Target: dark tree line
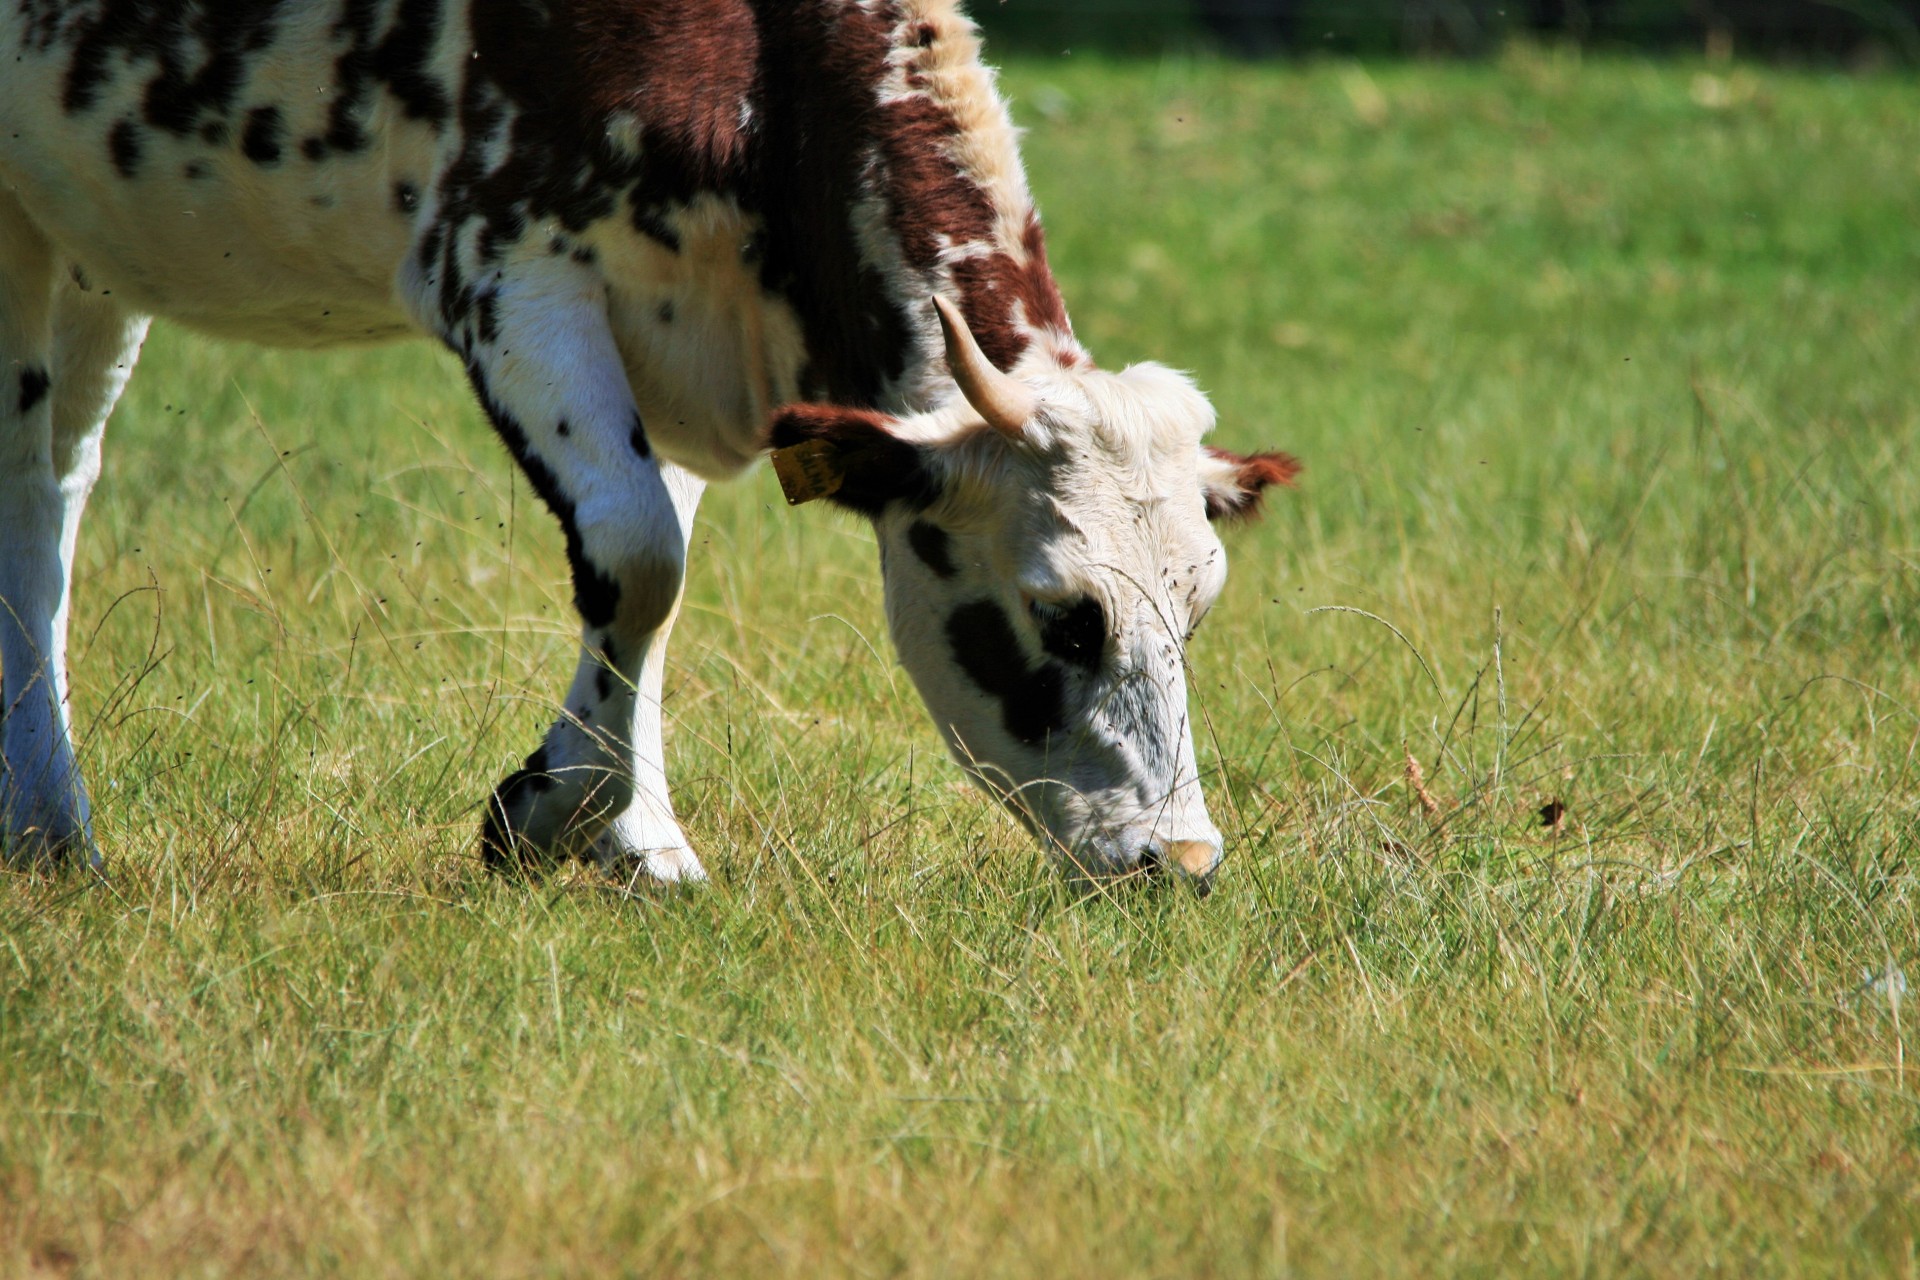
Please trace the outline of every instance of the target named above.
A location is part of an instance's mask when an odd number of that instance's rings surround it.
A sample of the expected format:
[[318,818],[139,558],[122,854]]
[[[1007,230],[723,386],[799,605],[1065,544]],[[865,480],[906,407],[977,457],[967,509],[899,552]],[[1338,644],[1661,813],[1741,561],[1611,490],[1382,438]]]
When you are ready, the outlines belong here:
[[1044,49],[1055,45],[1146,46],[1184,37],[1203,37],[1238,53],[1365,53],[1478,54],[1516,35],[1573,40],[1592,47],[1698,51],[1712,45],[1758,56],[1830,60],[1874,54],[1920,64],[1920,0],[973,0],[971,9],[1000,40]]
[[1703,47],[1710,40],[1721,40],[1748,51],[1778,55],[1847,56],[1873,44],[1903,49],[1920,33],[1920,4],[1909,0],[1549,0],[1383,0],[1335,3],[1324,0],[1195,0],[1201,22],[1228,45],[1304,49],[1333,40],[1368,47],[1424,52],[1472,52],[1517,33],[1637,47]]

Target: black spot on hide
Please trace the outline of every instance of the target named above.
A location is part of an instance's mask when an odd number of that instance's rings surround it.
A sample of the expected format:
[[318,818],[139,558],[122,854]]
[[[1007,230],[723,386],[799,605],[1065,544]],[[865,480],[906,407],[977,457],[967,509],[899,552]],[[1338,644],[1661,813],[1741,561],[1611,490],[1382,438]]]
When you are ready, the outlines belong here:
[[481,854],[484,865],[492,872],[505,874],[546,869],[543,863],[530,863],[528,856],[532,851],[512,830],[508,817],[508,806],[528,791],[537,796],[551,789],[556,784],[549,772],[544,744],[528,756],[522,768],[511,773],[498,784],[488,802],[481,832]]
[[444,232],[442,226],[432,224],[420,241],[417,260],[422,269],[431,267],[435,258],[440,255],[444,242]]
[[335,150],[359,151],[371,141],[361,127],[371,89],[381,84],[400,102],[407,118],[425,121],[438,130],[452,114],[452,103],[446,86],[428,71],[445,4],[443,0],[401,0],[390,24],[382,23],[381,7],[366,0],[349,0],[336,29],[349,36],[350,46],[334,64],[337,88],[330,114],[326,143]]
[[223,3],[189,6],[145,0],[106,0],[96,6],[69,6],[74,16],[67,30],[73,46],[62,97],[62,109],[73,115],[96,107],[103,89],[116,75],[153,72],[146,83],[141,108],[144,123],[184,137],[204,113],[226,114],[246,76],[248,59],[272,42],[278,5],[271,0],[227,0]]
[[916,521],[909,527],[907,535],[910,546],[922,562],[941,579],[951,578],[957,571],[951,556],[951,539],[945,530],[925,521]]
[[498,305],[496,295],[491,291],[477,295],[474,301],[476,317],[476,330],[479,340],[486,343],[493,343],[499,336],[498,317]]
[[681,251],[681,241],[677,233],[665,219],[660,208],[636,204],[631,218],[635,229],[661,245],[670,252],[677,254]]
[[940,483],[931,466],[929,450],[898,437],[888,429],[886,416],[874,412],[826,405],[792,405],[778,413],[771,427],[768,443],[778,449],[810,440],[821,440],[832,446],[835,464],[843,473],[842,485],[828,499],[836,505],[874,519],[895,501],[915,512],[926,510],[940,495]]
[[44,369],[30,366],[21,373],[20,378],[19,413],[23,416],[32,410],[45,397],[50,386],[50,377]]
[[241,142],[242,152],[250,160],[262,166],[272,166],[282,159],[282,142],[283,126],[280,111],[276,107],[264,106],[251,109],[247,115]]
[[1064,728],[1064,678],[1060,667],[1049,662],[1032,668],[1011,623],[997,604],[983,600],[958,607],[948,619],[946,633],[956,662],[978,687],[1001,702],[1003,725],[1014,738],[1029,745],[1038,745]]
[[143,155],[143,145],[141,131],[132,121],[123,119],[117,122],[109,132],[107,139],[109,155],[116,170],[121,176],[131,178],[137,173]]

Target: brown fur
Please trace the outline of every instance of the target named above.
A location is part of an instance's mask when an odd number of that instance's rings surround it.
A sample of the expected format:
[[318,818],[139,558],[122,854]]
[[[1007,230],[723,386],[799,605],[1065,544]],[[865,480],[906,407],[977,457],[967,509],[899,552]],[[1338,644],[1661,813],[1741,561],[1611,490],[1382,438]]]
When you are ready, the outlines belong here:
[[1208,445],[1205,451],[1214,458],[1232,465],[1236,484],[1232,491],[1222,492],[1210,489],[1206,495],[1208,519],[1249,520],[1259,517],[1264,489],[1271,485],[1293,487],[1304,467],[1295,457],[1282,452],[1265,452],[1242,456]]
[[[801,389],[812,397],[905,409],[897,390],[928,385],[917,331],[928,292],[952,292],[991,361],[1005,370],[1019,361],[1038,338],[1066,353],[1061,364],[1083,361],[1047,263],[1040,224],[1027,195],[1010,124],[978,57],[971,26],[947,0],[895,0],[868,8],[835,0],[553,0],[549,24],[534,24],[520,7],[475,6],[475,42],[481,65],[523,111],[515,126],[511,160],[475,187],[482,200],[526,200],[531,214],[574,223],[601,210],[610,186],[631,206],[636,226],[671,246],[656,211],[709,192],[734,201],[765,224],[759,263],[763,287],[786,298],[802,321],[809,357]],[[897,261],[875,261],[852,222],[863,200],[881,199]],[[638,130],[630,157],[605,139],[622,119]],[[587,158],[577,155],[582,138],[598,143]],[[594,181],[581,183],[583,164],[595,170]]]

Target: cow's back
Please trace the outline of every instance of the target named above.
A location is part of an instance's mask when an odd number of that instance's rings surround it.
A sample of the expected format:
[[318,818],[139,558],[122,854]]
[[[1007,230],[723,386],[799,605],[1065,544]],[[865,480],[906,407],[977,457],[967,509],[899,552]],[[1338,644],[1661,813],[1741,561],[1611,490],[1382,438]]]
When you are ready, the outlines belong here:
[[956,0],[442,0],[0,0],[0,58],[10,66],[0,105],[0,177],[89,286],[143,311],[239,340],[305,346],[381,338],[421,327],[470,361],[552,254],[582,263],[580,286],[599,292],[634,394],[664,455],[711,479],[735,473],[758,456],[766,414],[779,403],[806,398],[908,411],[932,404],[949,389],[925,298],[951,289],[990,359],[1008,369],[1036,342],[1069,365],[1081,359],[1050,272],[1008,119]]

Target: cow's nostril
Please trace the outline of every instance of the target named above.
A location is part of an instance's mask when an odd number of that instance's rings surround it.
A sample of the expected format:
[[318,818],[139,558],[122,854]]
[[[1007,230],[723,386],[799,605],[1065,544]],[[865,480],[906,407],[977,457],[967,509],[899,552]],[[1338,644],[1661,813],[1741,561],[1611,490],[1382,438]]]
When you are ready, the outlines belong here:
[[1162,874],[1164,867],[1160,852],[1156,846],[1149,844],[1144,846],[1138,856],[1137,869],[1149,878],[1156,878]]

